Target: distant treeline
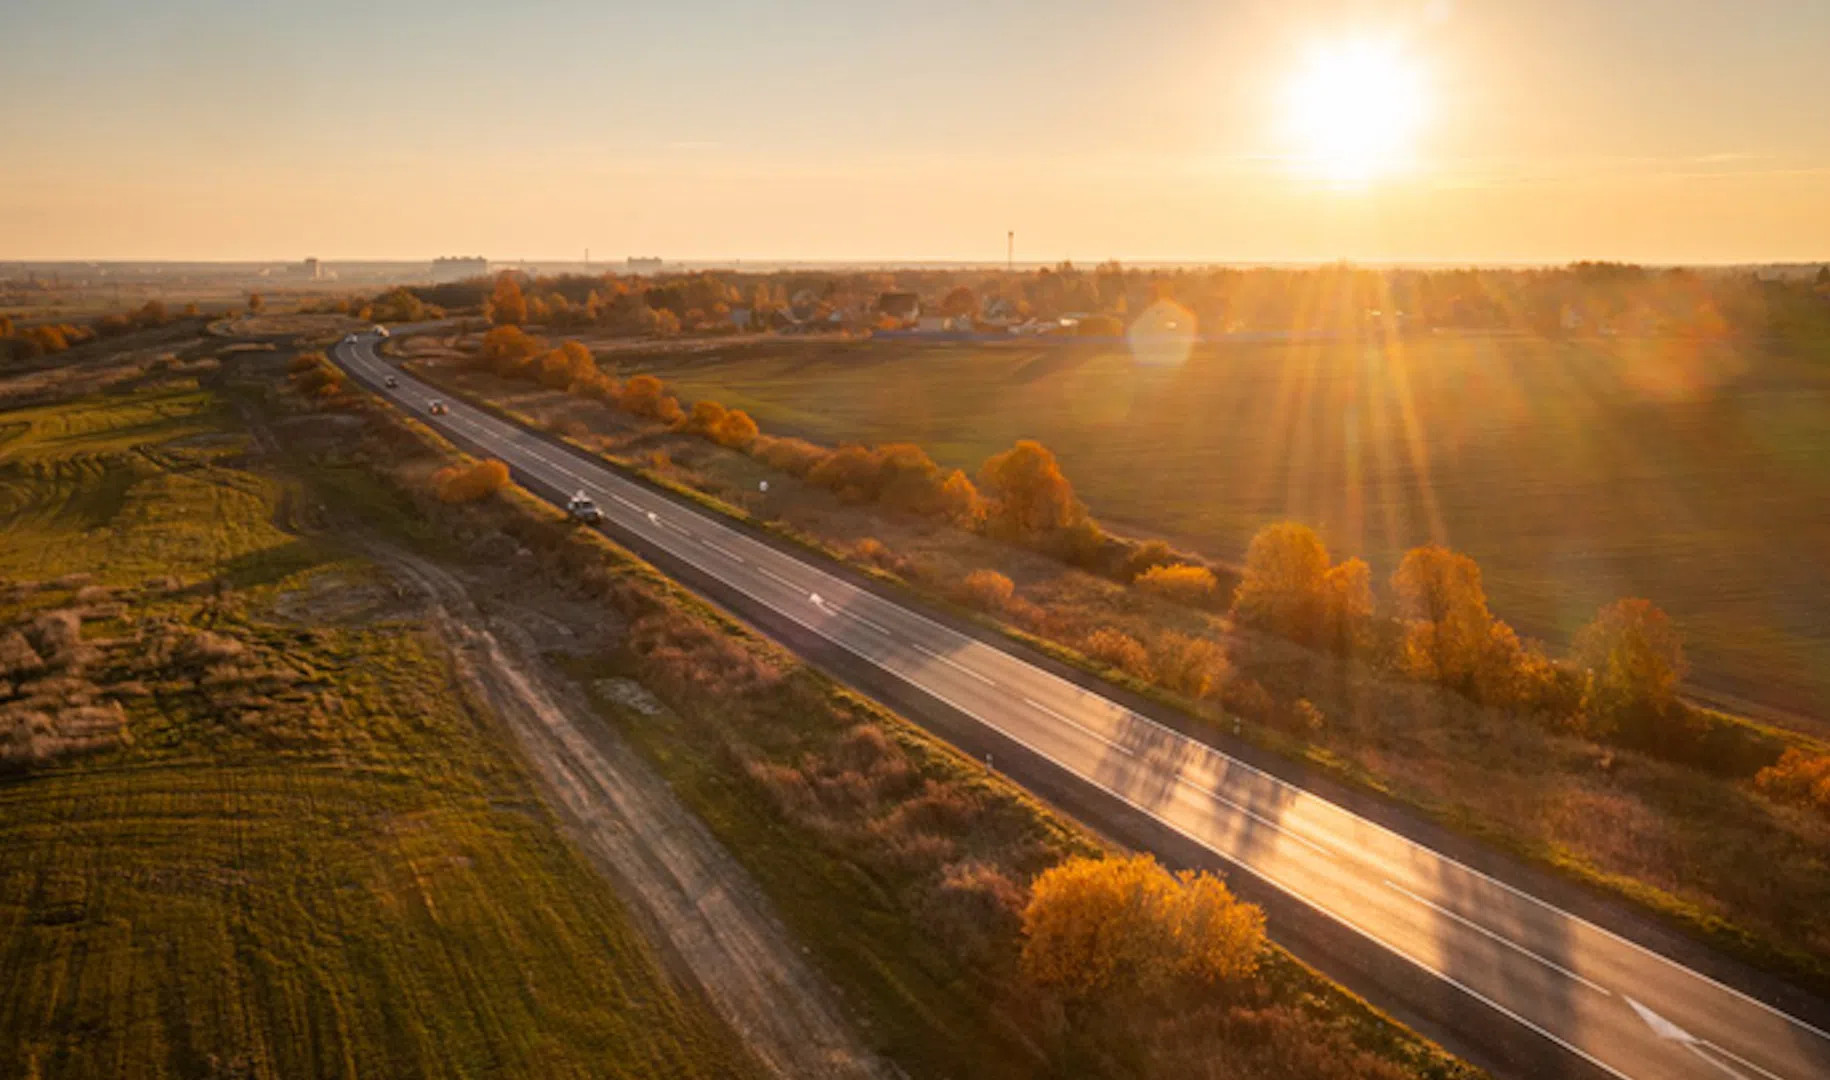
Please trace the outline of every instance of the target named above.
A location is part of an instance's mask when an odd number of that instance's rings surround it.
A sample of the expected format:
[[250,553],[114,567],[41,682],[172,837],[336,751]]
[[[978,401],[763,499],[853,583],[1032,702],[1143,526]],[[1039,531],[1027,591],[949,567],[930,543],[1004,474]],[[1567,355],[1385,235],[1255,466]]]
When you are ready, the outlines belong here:
[[27,361],[58,353],[96,339],[113,337],[133,331],[167,326],[179,318],[194,318],[200,316],[196,303],[187,304],[179,313],[172,313],[163,302],[155,299],[130,312],[110,314],[83,324],[48,322],[20,325],[8,316],[0,315],[0,361]]
[[1302,269],[1137,269],[1109,261],[1086,269],[1070,263],[1031,271],[965,270],[702,272],[648,276],[614,274],[535,276],[508,271],[494,278],[398,289],[377,298],[329,301],[324,306],[355,313],[368,306],[380,314],[417,306],[455,313],[487,314],[497,323],[642,334],[731,331],[738,311],[751,327],[766,325],[778,312],[798,322],[866,329],[880,324],[879,299],[886,293],[914,293],[927,313],[1006,323],[1027,319],[1092,318],[1116,329],[1165,302],[1202,332],[1321,331],[1392,335],[1437,330],[1524,332],[1548,336],[1605,334],[1704,337],[1789,337],[1830,333],[1830,267],[1791,276],[1742,270],[1699,270],[1594,262],[1544,269],[1368,269],[1342,264]]

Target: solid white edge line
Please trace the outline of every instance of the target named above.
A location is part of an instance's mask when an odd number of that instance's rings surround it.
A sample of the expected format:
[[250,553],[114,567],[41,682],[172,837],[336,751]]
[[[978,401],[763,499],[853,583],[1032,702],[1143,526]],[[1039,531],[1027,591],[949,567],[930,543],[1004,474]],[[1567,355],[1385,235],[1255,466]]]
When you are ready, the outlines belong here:
[[1707,1049],[1723,1055],[1742,1065],[1755,1071],[1772,1080],[1787,1080],[1787,1078],[1773,1072],[1713,1043],[1706,1040],[1697,1040]]
[[1565,976],[1606,996],[1614,996],[1612,991],[1510,939],[1487,927],[1481,925],[1435,902],[1389,880],[1383,882],[1389,888],[1507,947],[1512,949]]
[[1719,1072],[1736,1080],[1752,1080],[1749,1077],[1725,1063],[1717,1060],[1709,1055],[1700,1044],[1692,1041],[1681,1043],[1687,1051]]
[[[1663,963],[1676,970],[1715,987],[1743,1001],[1756,1006],[1776,1017],[1830,1042],[1830,1034],[1759,999],[1686,966],[1674,959],[1559,907],[1466,864],[1379,823],[1366,818],[1348,808],[1305,789],[1197,739],[1192,738],[1148,716],[1130,709],[1095,691],[1088,690],[1044,668],[1027,662],[998,648],[945,626],[915,610],[883,599],[868,591],[850,585],[812,564],[796,559],[803,567],[831,581],[838,582],[873,601],[891,606],[901,614],[924,622],[947,637],[963,640],[968,649],[978,645],[999,662],[1015,663],[1030,671],[1037,672],[1078,694],[1091,695],[1127,716],[1144,722],[1167,734],[1200,747],[1223,758],[1229,763],[1261,777],[1279,787],[1288,790],[1359,823],[1367,826],[1398,841],[1402,845],[1427,853],[1444,864],[1466,872],[1576,924],[1592,929],[1606,937]],[[911,642],[918,650],[990,685],[997,685],[994,680],[961,664],[953,659],[917,642]],[[691,511],[715,528],[734,535],[741,536],[699,511]],[[594,465],[617,483],[627,484],[631,482],[612,472],[605,465]],[[1461,989],[1467,989],[1445,975],[1431,971]],[[1497,1009],[1510,1015],[1502,1006],[1491,1003]],[[880,662],[858,655],[881,666]],[[1478,997],[1473,991],[1466,991]]]

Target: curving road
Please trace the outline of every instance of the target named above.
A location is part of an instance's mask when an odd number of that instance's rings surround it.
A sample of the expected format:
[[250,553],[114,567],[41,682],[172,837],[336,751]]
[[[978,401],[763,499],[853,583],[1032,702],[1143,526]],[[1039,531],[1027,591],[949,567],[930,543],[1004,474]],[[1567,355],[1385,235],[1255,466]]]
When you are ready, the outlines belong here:
[[1420,1009],[1424,1023],[1456,1035],[1476,1026],[1504,1029],[1499,1044],[1529,1043],[1543,1053],[1523,1060],[1515,1050],[1496,1051],[1492,1060],[1519,1075],[1613,1076],[1633,1080],[1830,1080],[1830,1033],[1532,895],[982,641],[950,628],[723,524],[708,513],[629,481],[602,464],[454,399],[447,415],[429,416],[427,404],[441,395],[378,357],[373,334],[336,346],[331,356],[356,379],[461,445],[509,463],[519,483],[557,502],[582,488],[605,510],[607,527],[714,580],[774,623],[810,635],[1025,748],[1070,778],[1256,878],[1332,928],[1442,992]]

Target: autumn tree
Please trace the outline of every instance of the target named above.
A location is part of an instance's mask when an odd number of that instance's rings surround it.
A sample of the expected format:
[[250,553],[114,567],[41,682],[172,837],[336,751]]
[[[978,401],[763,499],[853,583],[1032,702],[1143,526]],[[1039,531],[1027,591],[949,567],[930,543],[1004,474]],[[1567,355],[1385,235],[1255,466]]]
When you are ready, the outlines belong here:
[[987,458],[979,473],[979,488],[990,501],[989,519],[997,530],[1008,536],[1035,540],[1086,522],[1088,515],[1050,450],[1035,440],[1020,440],[1011,449]]
[[545,354],[539,359],[539,378],[544,385],[556,389],[565,389],[576,383],[588,382],[598,371],[593,355],[587,347],[575,340],[570,340]]
[[722,403],[709,399],[702,399],[693,403],[692,407],[679,421],[677,425],[680,431],[709,437],[724,420],[727,412]]
[[1681,638],[1666,613],[1645,599],[1622,599],[1602,609],[1591,623],[1578,632],[1574,644],[1574,661],[1586,674],[1583,711],[1598,735],[1624,735],[1634,742],[1659,735],[1658,727],[1679,707],[1678,687],[1687,670]]
[[483,336],[481,357],[494,372],[505,377],[519,374],[544,347],[544,342],[513,325],[502,325],[491,330]]
[[264,310],[265,306],[265,302],[263,296],[258,292],[249,292],[246,303],[248,312],[252,314],[258,314]]
[[1262,909],[1237,900],[1218,878],[1190,871],[1173,876],[1146,854],[1126,858],[1073,857],[1037,876],[1022,916],[1021,968],[1031,981],[1081,1000],[1106,994],[1159,991],[1180,978],[1203,984],[1239,980],[1255,972],[1265,939]]
[[951,317],[966,317],[977,316],[979,309],[979,300],[969,286],[960,285],[948,292],[941,303],[941,314]]
[[520,325],[528,321],[528,304],[523,292],[517,275],[512,272],[506,271],[499,274],[487,306],[489,318],[497,325]]
[[1399,663],[1412,676],[1463,689],[1470,689],[1491,637],[1493,618],[1489,610],[1478,565],[1469,556],[1435,545],[1410,549],[1392,579],[1402,616],[1408,621]]
[[1329,553],[1318,535],[1307,526],[1293,522],[1280,522],[1262,528],[1250,542],[1241,579],[1234,595],[1233,612],[1240,621],[1305,643],[1318,640],[1322,623],[1324,582],[1329,566]]
[[760,433],[758,425],[745,411],[738,409],[727,410],[725,415],[710,434],[713,440],[721,445],[736,449],[745,449],[756,440]]
[[635,415],[670,423],[677,421],[683,413],[676,398],[667,394],[661,380],[651,375],[644,374],[632,377],[624,385],[618,399],[619,406],[625,411]]
[[940,487],[936,511],[938,515],[958,524],[969,526],[976,523],[984,513],[984,502],[975,486],[961,469],[953,469],[943,478]]

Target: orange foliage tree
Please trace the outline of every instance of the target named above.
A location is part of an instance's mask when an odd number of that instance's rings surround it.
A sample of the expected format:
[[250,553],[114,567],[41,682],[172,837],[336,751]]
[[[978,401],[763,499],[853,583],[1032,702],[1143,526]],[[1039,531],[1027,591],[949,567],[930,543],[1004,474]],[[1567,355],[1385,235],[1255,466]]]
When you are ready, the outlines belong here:
[[498,275],[488,306],[490,320],[497,325],[519,325],[528,321],[528,304],[516,275],[506,271]]
[[522,372],[533,358],[543,350],[545,344],[541,339],[528,334],[516,325],[503,325],[493,329],[484,335],[481,356],[491,369],[501,376],[511,377]]
[[678,421],[683,414],[677,399],[666,393],[663,383],[652,375],[643,374],[632,377],[624,385],[618,399],[619,406],[624,410],[635,415],[670,423]]
[[1031,981],[1075,997],[1160,989],[1178,977],[1205,984],[1237,980],[1255,973],[1264,943],[1263,911],[1234,897],[1221,881],[1209,874],[1188,872],[1172,876],[1146,854],[1126,858],[1073,857],[1037,876],[1022,916],[1022,970]]
[[1251,542],[1241,580],[1234,596],[1233,612],[1240,621],[1307,644],[1340,648],[1350,646],[1373,612],[1369,567],[1356,558],[1331,566],[1328,550],[1311,528],[1294,522],[1279,522],[1261,529]]
[[554,389],[565,389],[576,383],[586,383],[599,374],[593,355],[587,347],[575,340],[570,340],[544,354],[539,361],[539,379],[545,385]]
[[989,521],[1000,531],[1015,538],[1036,539],[1080,525],[1088,520],[1086,510],[1075,494],[1052,452],[1035,440],[1020,440],[1010,449],[987,458],[979,473],[979,487],[989,501]]
[[1622,599],[1602,609],[1590,624],[1577,633],[1574,644],[1574,661],[1586,674],[1582,710],[1597,734],[1651,734],[1626,730],[1641,722],[1655,723],[1679,706],[1677,690],[1687,668],[1680,636],[1664,612],[1645,599]]

